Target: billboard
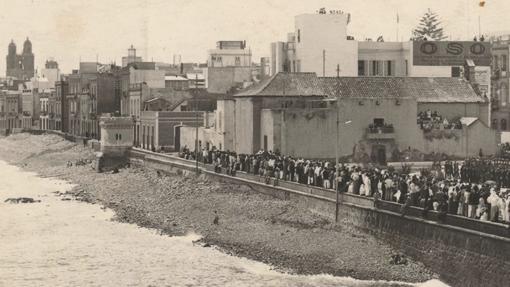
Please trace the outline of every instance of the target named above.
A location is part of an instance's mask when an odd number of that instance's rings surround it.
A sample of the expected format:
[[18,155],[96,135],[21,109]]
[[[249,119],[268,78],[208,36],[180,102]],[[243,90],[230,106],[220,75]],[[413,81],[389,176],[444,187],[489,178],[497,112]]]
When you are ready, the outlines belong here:
[[418,66],[463,66],[466,59],[472,59],[476,66],[490,66],[491,62],[491,44],[488,42],[460,41],[413,41],[413,65]]
[[476,66],[474,72],[474,77],[475,83],[479,84],[478,88],[481,94],[481,95],[485,95],[489,98],[491,96],[490,92],[491,76],[490,71],[490,67],[480,67]]

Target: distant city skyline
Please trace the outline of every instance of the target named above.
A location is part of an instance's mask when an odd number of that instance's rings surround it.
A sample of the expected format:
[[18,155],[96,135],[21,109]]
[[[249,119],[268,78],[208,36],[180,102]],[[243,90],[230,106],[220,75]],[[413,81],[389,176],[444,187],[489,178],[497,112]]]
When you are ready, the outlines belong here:
[[478,6],[478,0],[385,0],[350,0],[340,1],[326,0],[316,1],[294,0],[169,0],[165,1],[147,0],[79,0],[62,2],[57,0],[22,0],[12,1],[2,0],[0,4],[3,14],[0,18],[0,50],[4,54],[0,57],[1,75],[5,76],[7,48],[12,38],[20,51],[27,36],[32,41],[36,67],[40,71],[48,58],[53,57],[65,74],[77,68],[79,61],[97,61],[104,63],[116,62],[120,66],[122,57],[127,55],[127,50],[132,43],[137,50],[137,54],[146,60],[172,63],[174,54],[181,54],[183,62],[206,62],[207,49],[213,49],[218,40],[246,40],[253,53],[253,61],[257,62],[262,56],[269,56],[270,42],[285,41],[287,33],[293,31],[295,14],[314,13],[323,6],[328,10],[342,10],[346,13],[351,13],[351,22],[348,28],[349,34],[360,40],[371,38],[375,41],[381,34],[386,41],[395,41],[397,30],[397,12],[399,16],[399,40],[409,40],[412,29],[428,8],[440,15],[446,35],[453,39],[471,40],[479,31],[479,18],[482,35],[496,33],[504,27],[510,27],[510,19],[506,16],[510,11],[510,1],[489,0],[483,9]]

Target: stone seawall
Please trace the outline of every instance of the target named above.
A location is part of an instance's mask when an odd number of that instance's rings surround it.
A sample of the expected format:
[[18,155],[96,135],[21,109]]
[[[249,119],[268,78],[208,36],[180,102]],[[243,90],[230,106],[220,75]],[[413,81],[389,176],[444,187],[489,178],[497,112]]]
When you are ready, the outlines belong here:
[[[351,224],[368,232],[380,238],[406,254],[422,262],[433,271],[441,275],[442,279],[453,286],[506,286],[510,280],[510,240],[502,225],[489,225],[488,231],[493,230],[497,235],[485,233],[462,227],[443,224],[434,221],[412,216],[402,217],[390,207],[385,210],[375,208],[372,199],[348,194],[341,194],[338,218],[341,222]],[[240,173],[235,177],[214,173],[209,166],[199,165],[199,172],[204,176],[215,180],[245,185],[256,191],[274,196],[281,199],[294,201],[300,206],[313,211],[327,218],[334,219],[335,209],[335,201],[334,192],[302,186],[280,181],[279,186],[268,185],[262,182],[257,177]],[[186,173],[195,172],[195,163],[174,157],[137,150],[132,150],[131,155],[131,163],[148,167],[171,173]],[[481,228],[478,222],[469,222],[455,216],[449,222],[460,222],[465,225],[473,225],[474,229]],[[434,218],[433,212],[430,218]]]
[[439,273],[444,281],[454,286],[507,286],[510,279],[510,240],[506,238],[479,233],[451,226],[439,224],[435,222],[422,220],[417,218],[403,217],[391,212],[341,205],[339,217],[383,239],[394,247],[401,250],[406,254],[422,262],[433,271]]

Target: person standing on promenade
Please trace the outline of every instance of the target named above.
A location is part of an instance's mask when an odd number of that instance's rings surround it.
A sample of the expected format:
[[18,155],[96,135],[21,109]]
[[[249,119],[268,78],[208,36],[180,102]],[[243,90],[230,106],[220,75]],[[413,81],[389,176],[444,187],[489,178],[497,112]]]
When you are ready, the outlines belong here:
[[477,185],[474,185],[472,190],[469,196],[468,203],[468,217],[471,218],[475,218],[477,205],[479,203],[480,193],[479,189]]
[[490,205],[490,209],[489,213],[490,215],[489,217],[490,221],[495,222],[496,222],[498,218],[499,196],[498,196],[496,191],[494,187],[493,189],[492,187],[490,196],[488,198],[488,202]]

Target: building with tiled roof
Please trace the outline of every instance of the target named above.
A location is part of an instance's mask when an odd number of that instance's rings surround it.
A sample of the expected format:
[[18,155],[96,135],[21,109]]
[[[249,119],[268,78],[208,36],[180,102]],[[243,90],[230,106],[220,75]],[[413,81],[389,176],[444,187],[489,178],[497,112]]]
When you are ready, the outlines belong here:
[[[490,101],[475,88],[469,80],[463,78],[427,77],[317,77],[315,73],[278,73],[273,76],[236,93],[230,99],[218,99],[215,128],[201,128],[199,139],[206,146],[220,146],[244,154],[251,154],[263,150],[279,151],[284,155],[307,158],[334,159],[336,148],[340,157],[347,157],[357,162],[364,161],[384,163],[388,161],[400,161],[404,152],[417,151],[422,160],[438,154],[443,154],[458,158],[479,154],[480,148],[484,154],[494,154],[499,141],[497,133],[489,128],[490,120]],[[182,129],[181,139],[189,139],[179,144],[191,146],[194,135],[192,129]],[[336,136],[339,136],[339,145],[335,148]]]
[[237,97],[269,96],[297,96],[301,97],[312,96],[327,96],[327,92],[325,90],[321,79],[318,78],[315,73],[278,73],[269,78],[251,86],[235,95]]
[[[488,98],[479,94],[469,81],[463,78],[429,77],[317,77],[315,73],[278,73],[234,95],[235,133],[235,150],[240,153],[254,153],[261,149],[279,151],[287,155],[312,158],[333,158],[335,153],[336,115],[338,110],[340,123],[348,123],[339,125],[339,134],[341,141],[339,148],[340,155],[369,159],[380,162],[398,159],[398,155],[404,150],[418,150],[424,154],[441,153],[459,157],[478,154],[480,148],[488,155],[496,151],[497,134],[489,129],[490,105]],[[425,121],[418,117],[426,117]]]
[[431,77],[317,77],[315,73],[279,73],[234,95],[238,97],[269,96],[275,97],[288,96],[309,96],[334,97],[339,96],[345,98],[414,98],[419,102],[464,102],[486,103],[487,99],[476,94],[473,88],[467,80],[461,78]]

